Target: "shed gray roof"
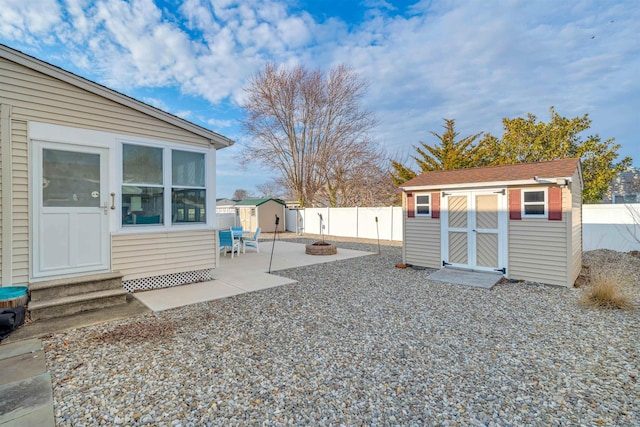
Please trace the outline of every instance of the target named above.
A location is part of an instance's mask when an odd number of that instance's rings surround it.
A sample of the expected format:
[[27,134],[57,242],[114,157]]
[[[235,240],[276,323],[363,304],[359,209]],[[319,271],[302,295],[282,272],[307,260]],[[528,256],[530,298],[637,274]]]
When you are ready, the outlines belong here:
[[570,158],[543,162],[527,163],[488,167],[482,167],[454,170],[425,172],[402,184],[400,188],[421,187],[434,187],[442,185],[487,183],[532,180],[536,177],[547,178],[559,178],[572,177],[580,163],[580,158]]

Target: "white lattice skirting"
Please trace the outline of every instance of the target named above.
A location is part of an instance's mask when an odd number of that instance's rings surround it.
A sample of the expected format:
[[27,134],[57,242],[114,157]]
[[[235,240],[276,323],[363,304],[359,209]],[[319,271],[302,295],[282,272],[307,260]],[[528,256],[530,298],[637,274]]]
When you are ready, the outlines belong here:
[[178,286],[193,283],[213,280],[212,271],[210,268],[205,270],[191,271],[158,276],[131,280],[123,280],[122,284],[125,289],[130,292],[163,288]]

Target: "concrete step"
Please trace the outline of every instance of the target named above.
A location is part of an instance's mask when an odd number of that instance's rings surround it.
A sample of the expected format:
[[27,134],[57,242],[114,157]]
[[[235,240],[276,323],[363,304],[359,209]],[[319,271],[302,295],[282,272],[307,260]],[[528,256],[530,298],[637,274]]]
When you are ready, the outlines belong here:
[[98,274],[39,282],[29,284],[30,301],[47,301],[58,298],[69,296],[85,294],[90,292],[114,289],[122,289],[122,279],[123,275],[119,272],[109,272],[111,273]]
[[124,288],[99,291],[89,292],[78,295],[65,296],[44,301],[32,301],[28,304],[31,320],[48,319],[60,317],[69,315],[89,310],[116,306],[126,304],[126,300],[128,293]]

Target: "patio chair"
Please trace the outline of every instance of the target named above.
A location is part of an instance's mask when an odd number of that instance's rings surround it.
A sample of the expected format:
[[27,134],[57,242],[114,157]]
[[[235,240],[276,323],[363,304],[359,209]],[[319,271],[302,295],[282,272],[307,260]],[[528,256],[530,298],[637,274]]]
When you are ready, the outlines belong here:
[[219,250],[224,251],[225,257],[228,250],[232,251],[231,252],[231,258],[233,258],[234,251],[238,251],[237,252],[239,256],[240,250],[240,241],[233,238],[233,234],[232,234],[231,230],[219,230]]
[[231,227],[231,231],[234,239],[240,241],[240,240],[243,235],[244,231],[242,227]]
[[245,237],[241,240],[243,240],[243,253],[246,253],[246,249],[248,247],[246,246],[251,247],[256,249],[257,253],[259,253],[259,248],[258,239],[261,232],[261,228],[259,227],[258,227],[255,232],[254,236],[252,237]]

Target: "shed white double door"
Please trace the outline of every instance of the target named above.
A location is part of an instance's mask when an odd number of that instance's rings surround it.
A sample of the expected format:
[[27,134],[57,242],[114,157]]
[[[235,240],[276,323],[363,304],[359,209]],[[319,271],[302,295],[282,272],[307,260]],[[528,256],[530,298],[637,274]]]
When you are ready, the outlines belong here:
[[500,272],[506,275],[507,259],[507,208],[506,189],[492,189],[490,190],[458,191],[443,192],[441,221],[442,227],[441,234],[443,266],[449,266],[483,271]]

